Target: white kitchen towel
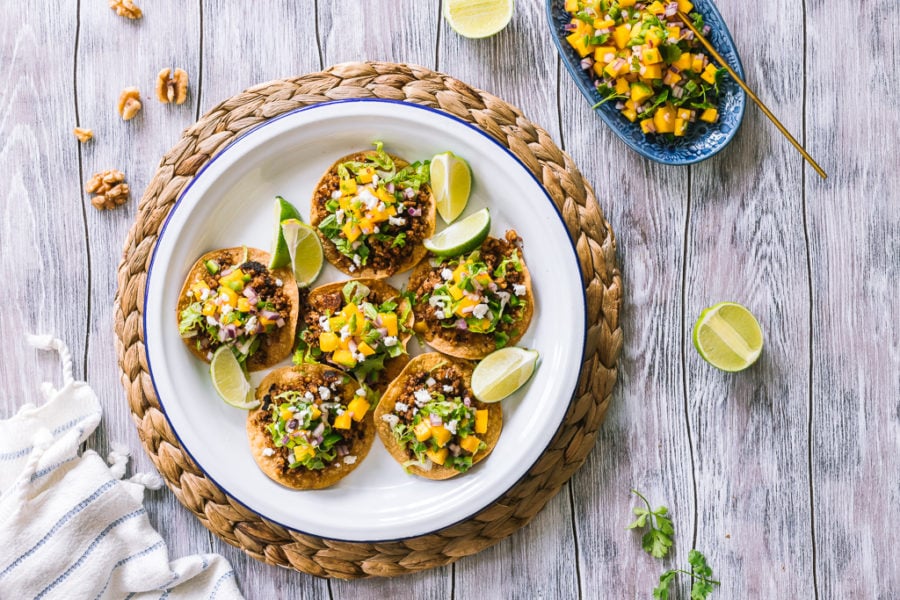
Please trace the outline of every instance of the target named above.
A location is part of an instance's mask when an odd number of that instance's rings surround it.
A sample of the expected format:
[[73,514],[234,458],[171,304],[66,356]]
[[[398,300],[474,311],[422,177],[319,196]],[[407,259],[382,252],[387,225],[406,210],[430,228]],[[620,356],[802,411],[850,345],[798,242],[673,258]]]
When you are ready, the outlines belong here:
[[229,563],[218,554],[197,555],[169,561],[166,544],[150,524],[142,504],[144,488],[162,485],[157,475],[143,474],[122,481],[128,450],[115,446],[108,466],[93,450],[78,454],[78,447],[100,423],[101,407],[95,394],[86,383],[73,381],[71,357],[64,343],[49,336],[29,336],[29,343],[39,348],[58,350],[63,366],[63,387],[57,391],[49,382],[40,385],[46,402],[40,405],[25,403],[13,417],[0,421],[0,600],[38,598],[92,599],[205,598],[225,600],[242,598]]

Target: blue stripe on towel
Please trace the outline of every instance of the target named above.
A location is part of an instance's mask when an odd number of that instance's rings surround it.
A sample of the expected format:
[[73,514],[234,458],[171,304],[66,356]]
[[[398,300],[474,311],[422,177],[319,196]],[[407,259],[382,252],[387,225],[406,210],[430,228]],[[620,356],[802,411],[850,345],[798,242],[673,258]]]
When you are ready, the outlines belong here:
[[73,517],[84,509],[100,496],[114,486],[119,480],[110,480],[103,484],[89,496],[83,500],[58,520],[43,538],[39,541],[31,548],[17,558],[0,573],[0,580],[4,577],[40,548],[67,522]]
[[[55,428],[51,433],[55,437],[62,433],[67,431],[79,423],[92,416],[93,416],[99,413],[94,413],[86,414],[71,420]],[[21,449],[0,454],[0,461],[5,461],[14,460],[28,455],[34,448],[33,445]]]
[[221,585],[225,580],[229,578],[234,578],[235,574],[234,570],[230,570],[223,574],[217,581],[209,597],[210,600],[212,600],[216,595]]
[[164,546],[164,541],[161,540],[151,546],[139,552],[118,561],[111,569],[104,586],[94,599],[99,600],[108,587],[112,577],[113,571],[133,560],[143,557]]
[[137,517],[146,514],[143,507],[117,519],[104,528],[74,564],[73,564],[62,574],[55,580],[41,591],[33,600],[41,599],[55,587],[65,581],[73,572],[79,568],[87,558],[102,541],[111,530],[125,522]]

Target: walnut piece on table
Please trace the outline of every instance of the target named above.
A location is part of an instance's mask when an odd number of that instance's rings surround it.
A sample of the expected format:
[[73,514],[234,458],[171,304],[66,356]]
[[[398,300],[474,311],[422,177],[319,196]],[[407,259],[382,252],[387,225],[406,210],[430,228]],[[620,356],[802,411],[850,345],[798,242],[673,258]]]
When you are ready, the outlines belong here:
[[141,110],[142,106],[140,99],[140,93],[137,87],[128,87],[122,91],[118,100],[117,109],[123,120],[131,120]]
[[126,17],[133,20],[142,18],[142,12],[140,8],[135,5],[133,0],[109,0],[109,7],[115,11],[118,16]]
[[157,79],[156,90],[156,95],[158,100],[163,103],[174,103],[179,105],[184,103],[187,97],[188,81],[188,76],[186,72],[180,68],[176,68],[173,74],[171,68],[165,68],[159,72]]
[[77,127],[73,128],[73,133],[80,143],[85,143],[93,138],[93,133],[92,129]]
[[85,186],[85,191],[91,194],[97,194],[91,198],[91,205],[100,210],[112,209],[125,203],[128,199],[130,192],[129,186],[125,181],[125,174],[121,171],[112,169],[99,173],[95,173]]

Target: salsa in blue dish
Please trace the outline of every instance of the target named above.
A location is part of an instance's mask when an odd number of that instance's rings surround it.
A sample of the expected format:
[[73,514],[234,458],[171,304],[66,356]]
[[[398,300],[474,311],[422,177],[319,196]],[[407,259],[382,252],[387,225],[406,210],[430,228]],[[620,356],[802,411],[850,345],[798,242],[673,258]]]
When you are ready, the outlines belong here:
[[[594,109],[597,113],[625,144],[646,158],[668,165],[683,165],[696,163],[711,157],[720,151],[731,141],[742,121],[746,103],[746,94],[727,72],[719,82],[718,117],[715,123],[695,122],[682,138],[666,134],[644,134],[638,122],[632,122],[617,109],[614,102],[606,102]],[[546,12],[553,39],[563,63],[586,100],[593,106],[604,101],[604,96],[596,89],[593,71],[582,67],[582,58],[566,39],[571,16],[565,9],[565,0],[546,0]],[[743,68],[732,38],[719,12],[711,0],[693,0],[693,11],[703,16],[703,21],[709,28],[707,39],[740,77],[744,77]]]

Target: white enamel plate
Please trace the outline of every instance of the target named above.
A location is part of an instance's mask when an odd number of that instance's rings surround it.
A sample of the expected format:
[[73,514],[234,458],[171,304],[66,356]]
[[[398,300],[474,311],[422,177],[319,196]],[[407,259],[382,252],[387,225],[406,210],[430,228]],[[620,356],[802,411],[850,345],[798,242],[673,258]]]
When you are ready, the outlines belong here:
[[[512,154],[485,133],[445,113],[406,103],[372,100],[352,100],[311,106],[269,121],[232,143],[198,174],[172,209],[155,249],[147,280],[144,322],[149,371],[164,412],[183,447],[209,478],[236,500],[267,519],[296,530],[322,537],[351,541],[389,540],[426,534],[469,518],[511,488],[541,455],[561,423],[575,389],[584,348],[585,302],[575,251],[558,212],[540,184]],[[213,249],[245,245],[270,251],[272,244],[274,195],[282,195],[308,216],[313,189],[320,176],[338,157],[369,148],[374,140],[384,141],[386,150],[414,162],[448,150],[466,159],[474,171],[472,196],[464,216],[489,205],[492,218],[492,235],[499,237],[513,227],[524,240],[524,256],[532,276],[536,300],[534,319],[520,345],[539,350],[541,358],[535,375],[525,387],[503,401],[503,432],[493,454],[466,474],[442,482],[409,476],[387,453],[377,436],[370,454],[358,468],[332,488],[314,491],[289,490],[268,479],[255,465],[245,434],[246,412],[227,406],[212,388],[207,365],[192,356],[179,338],[175,308],[184,276],[197,257]],[[315,286],[347,278],[327,265]],[[405,284],[407,273],[389,280],[398,289]],[[422,351],[412,342],[411,354]]]

